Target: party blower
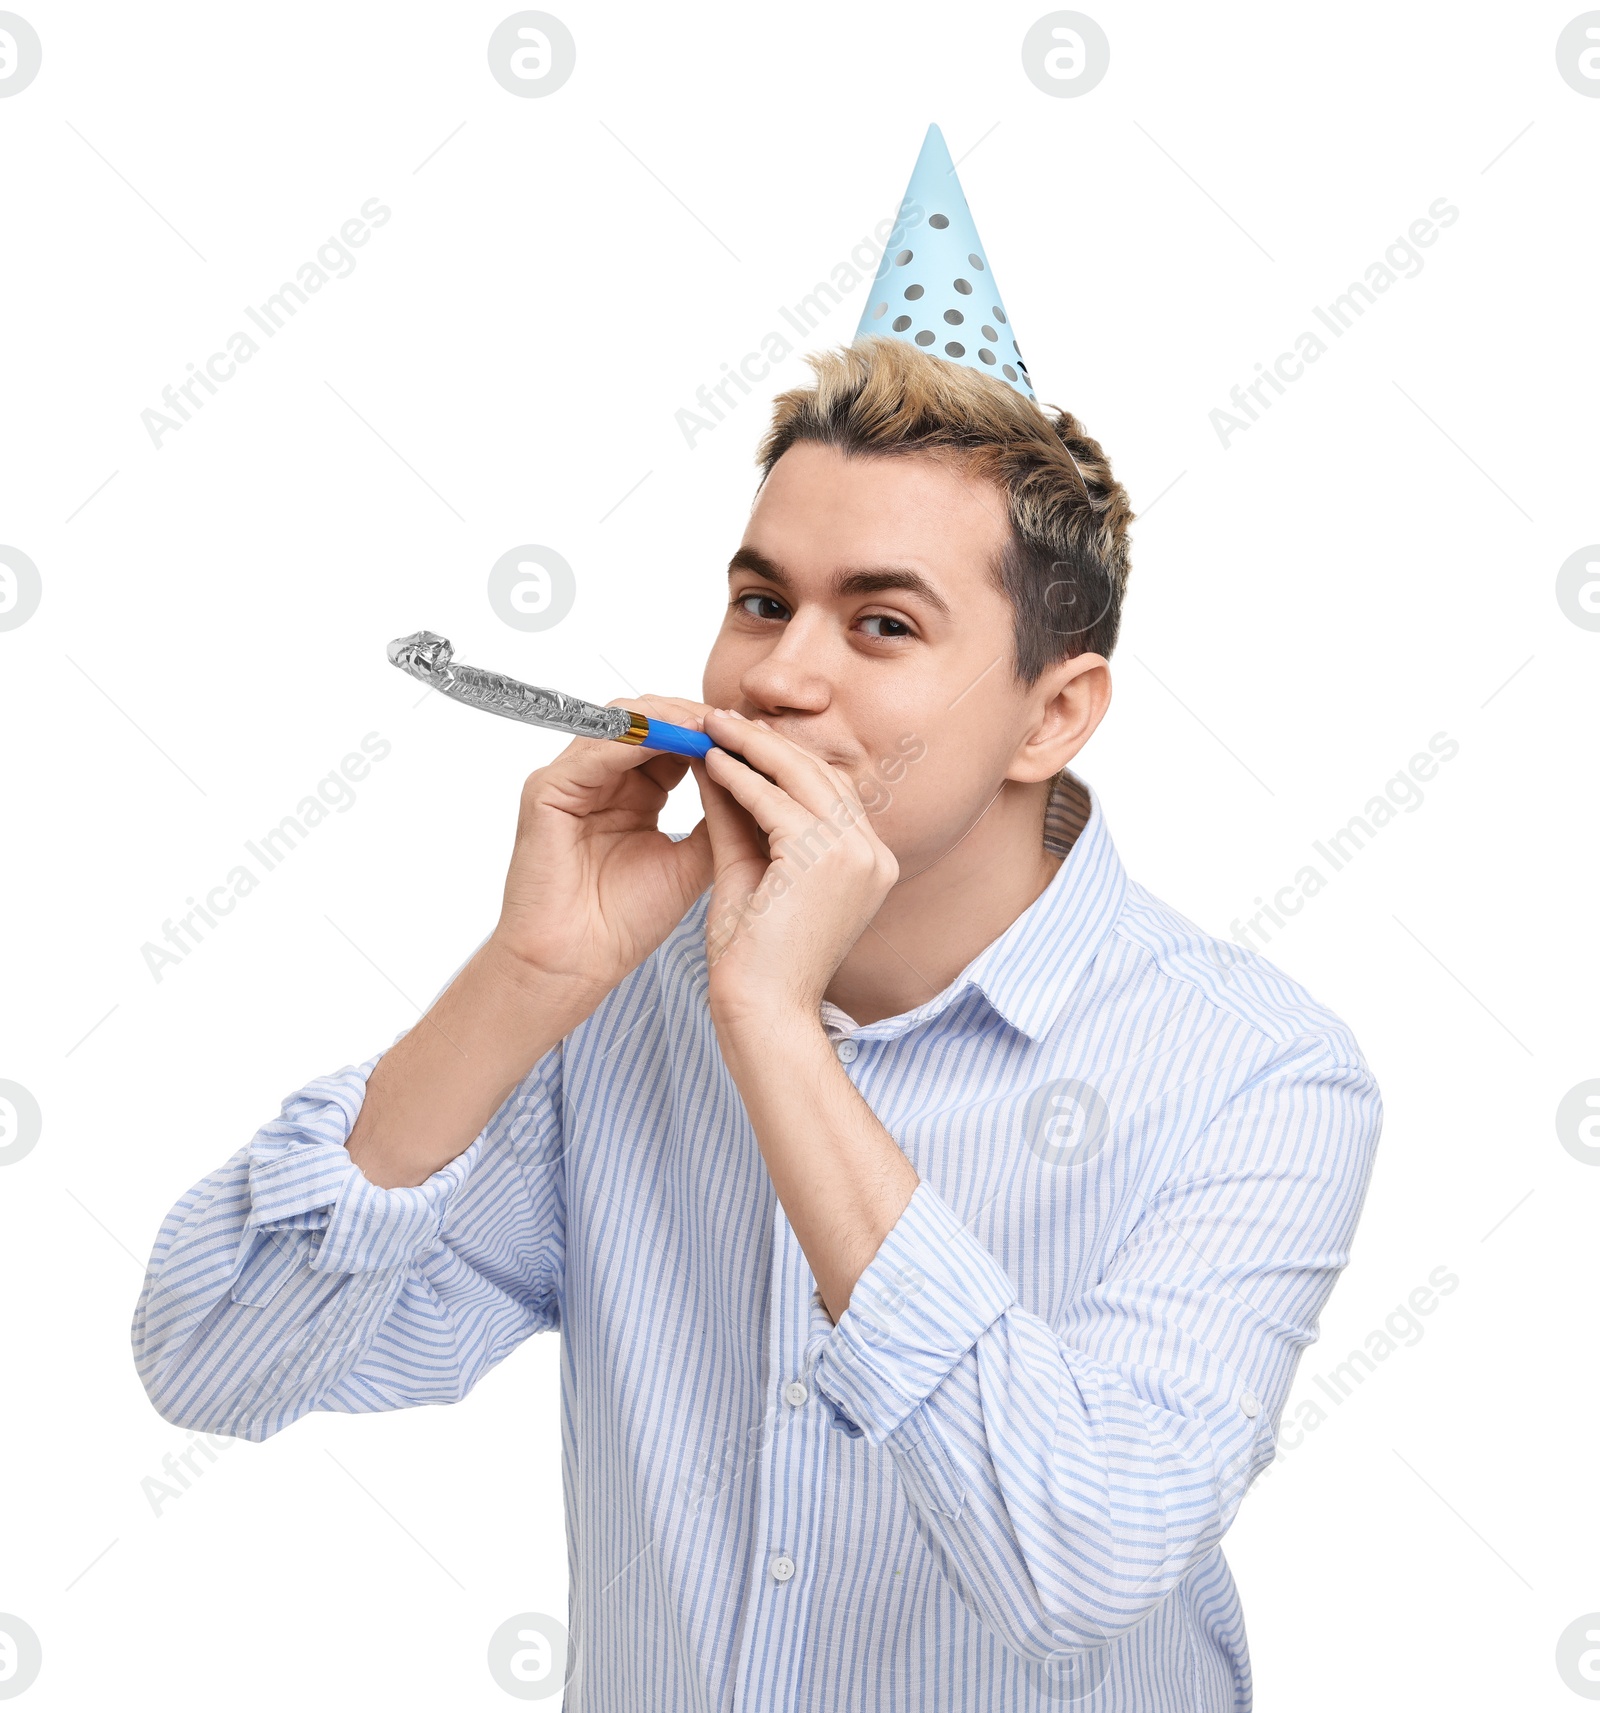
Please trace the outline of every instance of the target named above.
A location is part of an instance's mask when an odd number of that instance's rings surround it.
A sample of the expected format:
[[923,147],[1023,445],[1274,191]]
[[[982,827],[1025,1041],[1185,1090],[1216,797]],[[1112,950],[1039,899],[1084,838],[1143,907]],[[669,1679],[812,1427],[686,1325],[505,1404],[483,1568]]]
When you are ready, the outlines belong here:
[[387,644],[389,662],[453,700],[520,722],[574,736],[610,740],[692,757],[704,757],[714,745],[704,733],[652,718],[626,708],[601,706],[558,691],[529,685],[503,675],[453,662],[451,642],[435,633],[421,630]]

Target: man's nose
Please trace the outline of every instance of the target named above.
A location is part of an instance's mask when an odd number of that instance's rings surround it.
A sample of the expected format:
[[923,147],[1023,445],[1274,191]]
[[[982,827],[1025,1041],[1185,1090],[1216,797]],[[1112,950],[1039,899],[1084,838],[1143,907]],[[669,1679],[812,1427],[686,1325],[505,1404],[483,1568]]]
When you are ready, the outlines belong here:
[[831,682],[820,661],[824,640],[791,621],[769,651],[742,673],[740,684],[742,693],[764,716],[791,710],[815,714],[825,709],[831,699]]

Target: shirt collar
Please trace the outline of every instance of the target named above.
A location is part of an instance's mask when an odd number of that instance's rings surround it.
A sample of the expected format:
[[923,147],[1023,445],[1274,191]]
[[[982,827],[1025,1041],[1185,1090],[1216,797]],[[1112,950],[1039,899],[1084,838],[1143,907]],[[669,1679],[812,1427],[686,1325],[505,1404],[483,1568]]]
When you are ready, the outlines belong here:
[[1107,827],[1100,799],[1089,784],[1065,767],[1056,777],[1046,808],[1043,845],[1064,858],[1046,889],[939,994],[912,1011],[859,1028],[841,1009],[824,1000],[821,1014],[830,1034],[850,1033],[865,1038],[889,1038],[939,1014],[969,987],[976,987],[1002,1018],[1035,1041],[1044,1039],[1117,919],[1126,893],[1127,875]]

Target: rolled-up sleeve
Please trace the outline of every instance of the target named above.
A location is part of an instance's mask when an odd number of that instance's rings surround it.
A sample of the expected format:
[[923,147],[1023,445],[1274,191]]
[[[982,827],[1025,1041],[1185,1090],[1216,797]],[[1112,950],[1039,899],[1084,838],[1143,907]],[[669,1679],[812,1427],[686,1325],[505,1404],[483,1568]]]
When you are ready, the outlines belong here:
[[262,1441],[313,1409],[358,1413],[456,1401],[525,1338],[557,1325],[565,1240],[561,1155],[561,1047],[543,1056],[466,1150],[418,1186],[386,1189],[367,1180],[345,1149],[380,1055],[313,1081],[284,1100],[279,1117],[175,1203],[160,1227],[132,1322],[135,1367],[158,1413],[175,1424]]
[[1023,1306],[1011,1278],[954,1209],[924,1179],[855,1285],[836,1326],[814,1296],[806,1354],[815,1387],[840,1429],[893,1456],[918,1529],[951,1585],[970,1610],[1021,1657],[1042,1665],[1100,1647],[1143,1620],[1226,1531],[1249,1484],[1273,1457],[1275,1432],[1301,1352],[1316,1339],[1318,1316],[1348,1258],[1381,1128],[1381,1097],[1369,1068],[1321,1038],[1299,1040],[1220,1106],[1163,1181],[1149,1186],[1104,1274],[1049,1323]]
[[[919,1182],[909,1202],[852,1291],[849,1305],[836,1327],[827,1327],[818,1349],[817,1385],[847,1432],[880,1446],[939,1385],[994,1321],[1018,1300],[1009,1277],[925,1180]],[[827,1319],[818,1294],[813,1293],[813,1314]]]

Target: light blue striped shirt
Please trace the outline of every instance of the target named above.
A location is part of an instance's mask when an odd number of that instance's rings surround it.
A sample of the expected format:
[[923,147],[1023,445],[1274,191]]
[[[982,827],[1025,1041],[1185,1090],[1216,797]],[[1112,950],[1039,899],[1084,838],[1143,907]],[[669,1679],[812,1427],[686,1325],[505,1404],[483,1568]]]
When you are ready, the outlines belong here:
[[570,1572],[568,1709],[576,1713],[928,1713],[1240,1713],[1252,1705],[1245,1621],[1220,1541],[1252,1479],[1267,1465],[1295,1368],[1349,1252],[1381,1127],[1381,1095],[1348,1027],[1263,957],[1209,936],[1127,877],[1092,789],[1066,769],[1050,795],[1045,842],[1065,859],[1044,892],[941,993],[911,1011],[861,1027],[829,1003],[821,1018],[847,1073],[922,1180],[833,1326],[775,1191],[707,1012],[703,896],[665,943],[533,1069],[471,1147],[419,1187],[385,1190],[367,1181],[343,1150],[377,1057],[309,1083],[247,1144],[178,1200],[160,1229],[132,1328],[136,1367],[157,1410],[173,1423],[260,1442],[314,1409],[355,1413],[454,1402],[534,1332],[560,1329],[563,1472]]

